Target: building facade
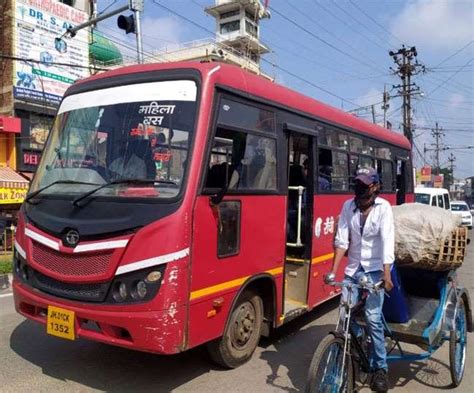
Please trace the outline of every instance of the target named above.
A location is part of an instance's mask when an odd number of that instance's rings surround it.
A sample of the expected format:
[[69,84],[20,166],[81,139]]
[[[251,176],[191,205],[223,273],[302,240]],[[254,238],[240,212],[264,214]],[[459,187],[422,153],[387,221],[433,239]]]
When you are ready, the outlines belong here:
[[55,38],[59,37],[69,25],[76,25],[89,20],[91,5],[90,0],[3,0],[0,7],[0,89],[0,221],[14,224],[16,214],[26,195],[30,179],[37,166],[57,109],[64,92],[75,80],[90,76],[89,41],[89,31],[85,30],[78,33],[74,40],[68,41],[67,51],[62,53],[57,48]]

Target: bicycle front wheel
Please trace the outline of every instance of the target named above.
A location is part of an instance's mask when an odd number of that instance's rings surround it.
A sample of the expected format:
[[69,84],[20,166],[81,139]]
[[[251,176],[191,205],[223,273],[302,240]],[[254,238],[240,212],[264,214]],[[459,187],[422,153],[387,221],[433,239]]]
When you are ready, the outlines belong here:
[[344,341],[340,338],[336,337],[332,334],[328,334],[319,344],[313,356],[308,373],[306,388],[306,393],[332,393],[353,392],[354,385],[353,376],[353,366],[349,355],[344,353]]

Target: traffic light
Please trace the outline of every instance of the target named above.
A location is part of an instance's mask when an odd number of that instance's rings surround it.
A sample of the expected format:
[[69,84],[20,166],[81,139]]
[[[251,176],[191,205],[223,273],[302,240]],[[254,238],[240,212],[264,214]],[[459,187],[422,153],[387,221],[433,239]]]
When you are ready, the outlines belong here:
[[128,16],[120,15],[117,20],[117,24],[119,28],[125,30],[126,34],[131,33],[136,33],[136,29],[134,15],[132,14]]

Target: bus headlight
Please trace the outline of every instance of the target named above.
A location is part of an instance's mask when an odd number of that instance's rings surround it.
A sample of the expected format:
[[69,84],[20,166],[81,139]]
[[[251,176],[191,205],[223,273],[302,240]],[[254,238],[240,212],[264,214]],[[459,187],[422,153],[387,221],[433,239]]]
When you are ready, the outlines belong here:
[[117,302],[122,302],[126,300],[127,298],[128,293],[127,286],[124,282],[116,282],[113,289],[112,293],[113,299]]
[[111,289],[108,293],[106,303],[118,303],[125,304],[150,301],[156,296],[162,284],[166,268],[166,264],[123,274],[116,276],[111,285]]
[[137,281],[135,285],[133,290],[132,295],[134,298],[143,299],[146,297],[147,291],[147,286],[145,282],[143,281]]

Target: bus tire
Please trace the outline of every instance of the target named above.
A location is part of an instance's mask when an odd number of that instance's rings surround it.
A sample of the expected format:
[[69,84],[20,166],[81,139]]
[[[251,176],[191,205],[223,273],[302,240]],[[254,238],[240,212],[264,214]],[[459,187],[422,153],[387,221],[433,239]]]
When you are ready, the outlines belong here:
[[223,336],[218,339],[211,342],[207,345],[208,351],[212,360],[216,363],[226,368],[232,369],[238,367],[246,362],[250,359],[258,344],[261,333],[264,312],[262,298],[252,291],[245,291],[237,301],[228,319]]

